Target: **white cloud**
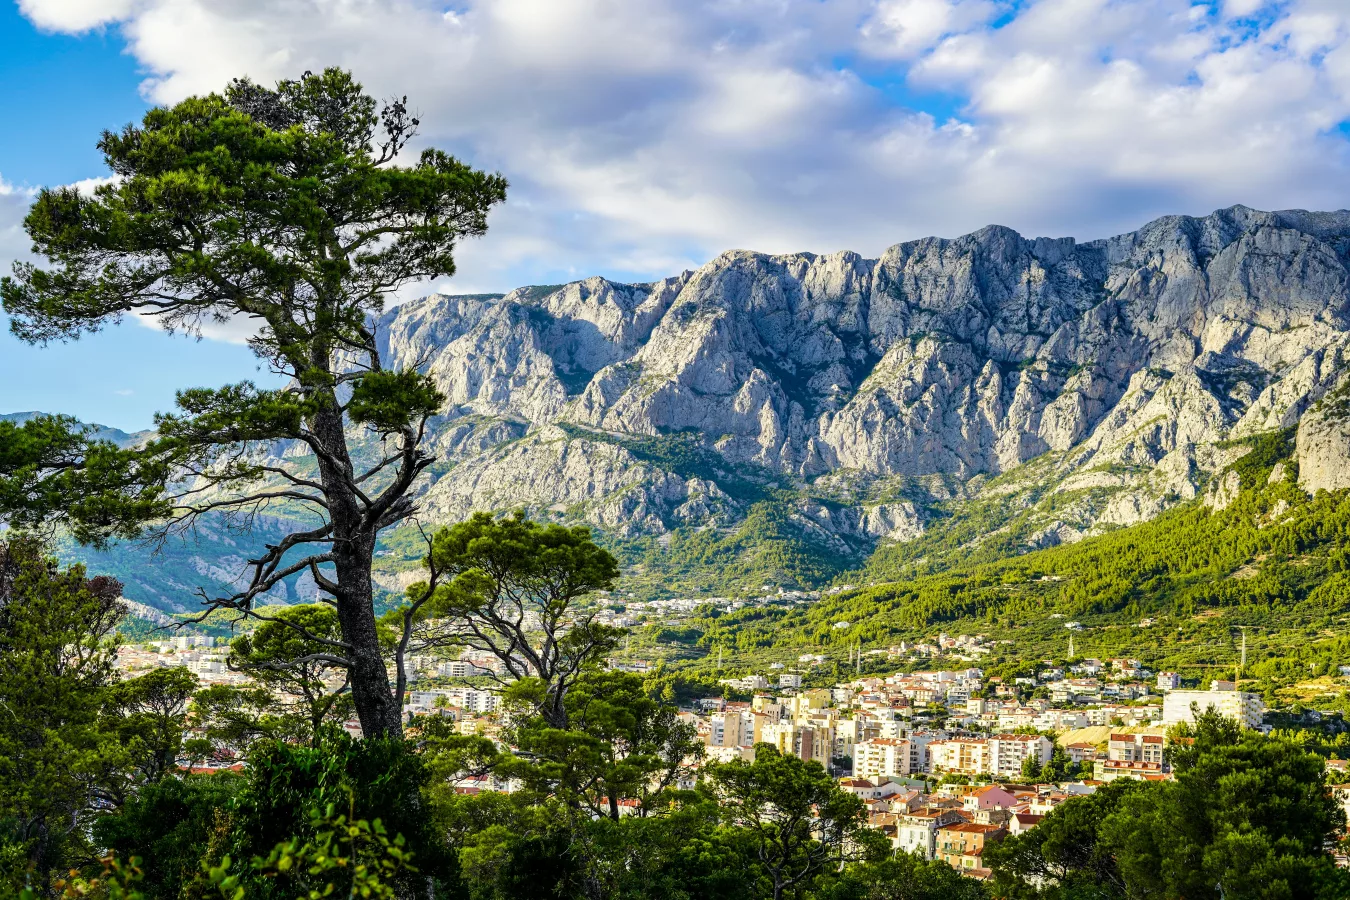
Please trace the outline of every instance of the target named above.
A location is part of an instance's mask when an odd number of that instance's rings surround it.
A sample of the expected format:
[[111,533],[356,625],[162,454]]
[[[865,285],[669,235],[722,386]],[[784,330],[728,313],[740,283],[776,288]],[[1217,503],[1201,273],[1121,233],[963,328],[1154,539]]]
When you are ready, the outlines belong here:
[[[425,122],[423,139],[512,179],[511,200],[493,216],[490,235],[462,247],[455,290],[507,289],[521,282],[604,273],[635,277],[669,275],[734,245],[775,251],[856,249],[873,255],[892,242],[933,233],[952,235],[998,221],[1027,232],[1099,237],[1169,212],[1201,213],[1237,202],[1266,207],[1340,207],[1349,170],[1339,124],[1350,117],[1350,7],[1341,0],[1194,4],[1189,0],[741,0],[464,0],[451,9],[430,0],[150,0],[108,4],[23,0],[24,12],[45,27],[75,31],[114,22],[149,77],[143,89],[158,103],[217,88],[239,74],[266,81],[333,64],[350,67],[376,95],[407,94]],[[907,107],[934,97],[933,113]]]
[[1011,4],[990,0],[879,0],[870,16],[860,28],[865,47],[874,54],[902,59],[910,59],[933,48],[940,39],[949,35],[962,33],[989,22],[1008,10]]
[[80,32],[118,21],[130,15],[135,7],[134,0],[58,0],[54,3],[47,0],[19,0],[18,5],[21,12],[40,28],[53,31]]
[[22,228],[22,222],[36,194],[34,189],[16,186],[9,182],[0,173],[0,275],[9,275],[13,260],[26,259],[30,256],[31,242]]

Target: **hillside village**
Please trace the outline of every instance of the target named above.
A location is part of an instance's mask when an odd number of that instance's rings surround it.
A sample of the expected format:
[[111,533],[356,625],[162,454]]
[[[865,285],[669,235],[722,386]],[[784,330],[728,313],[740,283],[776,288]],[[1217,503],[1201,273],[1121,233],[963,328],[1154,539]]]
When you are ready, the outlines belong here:
[[[975,879],[989,877],[981,858],[986,845],[1034,828],[1056,805],[1118,779],[1166,780],[1170,775],[1165,754],[1169,727],[1194,720],[1194,710],[1212,708],[1248,728],[1263,729],[1264,706],[1258,694],[1237,690],[1234,681],[1214,681],[1205,689],[1184,689],[1176,672],[1151,673],[1135,658],[1041,661],[1033,677],[987,678],[978,666],[861,676],[827,687],[803,686],[826,657],[803,653],[792,668],[775,662],[766,673],[723,679],[729,693],[750,693],[750,700],[705,697],[681,708],[678,718],[693,728],[703,749],[701,763],[753,758],[756,745],[769,744],[785,754],[822,764],[845,790],[867,803],[869,826],[885,834],[896,851],[941,860]],[[502,663],[490,655],[467,652],[457,659],[418,655],[408,659],[411,683],[403,708],[411,724],[430,716],[451,718],[458,733],[501,740],[506,717],[498,697]],[[250,677],[229,668],[228,650],[204,635],[121,647],[118,665],[129,674],[166,666],[185,666],[205,684],[241,684]],[[851,654],[851,662],[880,657],[899,663],[935,657],[976,660],[992,649],[982,636],[937,634],[930,639]],[[511,780],[477,774],[458,783],[458,792],[513,791]],[[642,673],[653,669],[649,661],[624,655],[607,660],[610,669]],[[1336,795],[1350,813],[1350,783],[1336,788]],[[358,722],[344,723],[350,734],[361,734]],[[620,807],[627,815],[637,811],[635,801]]]

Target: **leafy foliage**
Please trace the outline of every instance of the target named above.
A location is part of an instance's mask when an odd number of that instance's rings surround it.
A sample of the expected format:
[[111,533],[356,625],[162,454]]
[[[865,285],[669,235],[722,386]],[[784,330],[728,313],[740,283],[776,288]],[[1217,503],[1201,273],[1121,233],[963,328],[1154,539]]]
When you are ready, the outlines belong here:
[[[287,729],[292,733],[308,736],[309,742],[317,744],[324,732],[324,725],[347,713],[345,668],[334,662],[333,646],[340,646],[340,627],[336,611],[323,603],[282,608],[251,632],[235,638],[231,645],[230,665],[250,674],[258,684],[297,696],[300,700],[298,713],[303,723],[301,728]],[[338,673],[343,681],[335,689],[327,683]]]
[[1322,760],[1291,742],[1240,729],[1237,724],[1209,712],[1172,733],[1170,754],[1176,780],[1158,783],[1117,782],[1058,806],[1035,830],[986,851],[995,873],[995,893],[1012,898],[1106,898],[1224,896],[1231,899],[1343,897],[1348,885],[1344,871],[1337,869],[1327,849],[1345,829],[1345,815],[1327,789]]
[[96,810],[124,795],[129,775],[123,745],[105,726],[105,703],[114,680],[113,638],[123,609],[118,601],[120,585],[108,578],[88,579],[80,566],[61,570],[34,540],[15,538],[0,544],[0,851],[0,889],[13,894],[27,881],[40,890],[47,889],[53,876],[88,854],[87,831]]
[[421,650],[462,646],[493,654],[511,679],[520,681],[515,698],[533,702],[536,712],[553,727],[566,728],[566,695],[585,669],[617,644],[618,631],[595,621],[594,614],[579,610],[577,601],[594,592],[612,587],[619,573],[614,557],[591,541],[589,528],[538,524],[518,513],[501,519],[479,512],[465,522],[435,533],[426,559],[431,579],[410,586],[407,605],[387,613],[386,622],[400,624],[399,666],[402,685],[402,655],[411,647]]
[[[258,326],[250,345],[274,370],[292,377],[285,390],[261,390],[249,383],[180,392],[180,413],[157,416],[157,438],[127,450],[74,433],[63,419],[0,425],[0,513],[18,523],[66,522],[79,540],[97,544],[152,528],[160,536],[189,528],[204,516],[221,515],[245,529],[275,503],[303,510],[293,530],[249,560],[247,583],[218,595],[200,594],[206,607],[250,616],[258,599],[303,571],[336,602],[343,638],[332,656],[350,671],[353,702],[368,735],[399,733],[399,707],[380,656],[371,573],[377,535],[411,515],[413,483],[436,460],[421,447],[426,421],[445,401],[423,373],[385,370],[369,320],[381,311],[385,295],[411,281],[453,274],[456,241],[486,232],[488,210],[505,198],[506,182],[428,147],[411,166],[396,164],[419,124],[402,99],[378,105],[347,72],[333,68],[268,87],[237,79],[223,91],[148,110],[140,124],[104,134],[98,146],[116,178],[87,195],[71,187],[41,190],[23,223],[46,267],[22,262],[0,284],[0,295],[16,336],[37,343],[75,338],[131,313],[152,315],[169,328],[197,331],[207,322],[246,318]],[[314,455],[317,471],[308,475],[266,462],[275,442],[297,442]],[[354,462],[348,431],[365,424],[390,443],[364,468]]]

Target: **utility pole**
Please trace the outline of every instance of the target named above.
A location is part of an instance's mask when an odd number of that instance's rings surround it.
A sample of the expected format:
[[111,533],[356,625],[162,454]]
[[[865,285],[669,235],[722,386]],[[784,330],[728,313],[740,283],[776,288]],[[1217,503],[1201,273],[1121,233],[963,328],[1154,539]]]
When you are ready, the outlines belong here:
[[719,670],[723,668],[723,649],[719,644],[718,662],[717,666]]
[[861,641],[859,640],[856,647],[856,673],[860,675],[861,669]]
[[1235,681],[1235,688],[1239,685],[1241,680],[1244,669],[1245,671],[1247,642],[1247,628],[1251,626],[1237,626],[1241,632],[1240,656]]
[[1074,642],[1073,635],[1071,631],[1069,639],[1068,656],[1069,661],[1072,661],[1075,657]]

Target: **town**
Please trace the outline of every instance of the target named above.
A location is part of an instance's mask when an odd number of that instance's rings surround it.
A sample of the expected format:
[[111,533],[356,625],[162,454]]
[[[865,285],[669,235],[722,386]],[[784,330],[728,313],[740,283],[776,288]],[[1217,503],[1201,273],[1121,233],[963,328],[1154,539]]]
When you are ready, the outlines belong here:
[[[972,878],[987,878],[991,871],[981,863],[985,846],[1033,828],[1059,804],[1117,779],[1165,780],[1171,775],[1165,756],[1168,729],[1210,708],[1250,729],[1262,729],[1265,707],[1259,695],[1237,689],[1235,681],[1214,680],[1204,689],[1185,689],[1177,672],[1149,672],[1136,658],[1041,660],[1034,675],[1007,680],[986,676],[978,666],[861,676],[823,688],[803,685],[826,659],[822,654],[801,654],[794,665],[772,663],[768,672],[723,679],[729,694],[751,695],[745,700],[706,696],[682,707],[678,717],[696,733],[704,761],[752,760],[757,745],[769,744],[783,754],[818,763],[868,807],[868,825],[886,835],[895,851],[943,861]],[[458,659],[414,655],[407,660],[410,684],[403,707],[411,725],[429,716],[451,718],[458,733],[501,741],[506,723],[499,692],[504,670],[498,658],[466,650]],[[228,650],[209,636],[183,636],[120,648],[119,667],[129,674],[164,666],[185,666],[205,684],[242,684],[250,677],[229,667]],[[930,639],[876,650],[850,650],[850,662],[859,666],[864,658],[911,662],[928,658],[977,660],[991,651],[983,636],[939,634]],[[458,792],[513,791],[513,782],[491,775],[473,775],[456,784]],[[640,673],[652,670],[651,661],[624,656],[607,659],[607,668]],[[1350,813],[1349,783],[1333,790]],[[360,735],[357,721],[343,723],[349,734]]]

